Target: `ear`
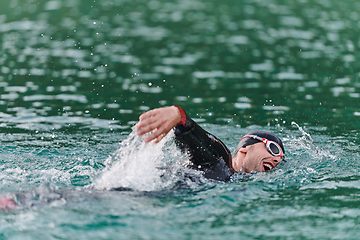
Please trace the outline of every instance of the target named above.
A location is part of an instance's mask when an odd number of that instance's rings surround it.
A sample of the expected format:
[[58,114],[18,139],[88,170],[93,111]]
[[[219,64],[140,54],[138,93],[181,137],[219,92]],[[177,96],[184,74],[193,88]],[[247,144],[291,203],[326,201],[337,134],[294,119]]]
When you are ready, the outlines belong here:
[[240,171],[242,167],[243,162],[246,154],[247,154],[248,148],[249,147],[243,147],[241,148],[240,148],[233,158],[232,161],[232,165],[235,171]]
[[246,154],[248,150],[248,147],[243,147],[239,149],[239,152]]

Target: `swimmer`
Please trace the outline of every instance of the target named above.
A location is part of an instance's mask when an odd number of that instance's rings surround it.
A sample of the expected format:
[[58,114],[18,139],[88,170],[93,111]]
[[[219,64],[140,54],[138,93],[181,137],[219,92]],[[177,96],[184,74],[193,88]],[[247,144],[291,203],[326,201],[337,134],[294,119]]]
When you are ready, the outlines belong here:
[[[264,172],[274,169],[284,158],[285,151],[281,139],[275,135],[271,133],[260,131],[251,132],[242,137],[235,150],[233,156],[223,142],[213,135],[204,130],[193,120],[187,115],[183,109],[177,106],[154,109],[146,112],[139,117],[140,121],[136,124],[137,132],[139,136],[150,133],[144,140],[146,142],[154,141],[156,143],[162,140],[172,128],[174,129],[176,142],[179,148],[189,153],[191,163],[189,167],[199,170],[203,172],[204,177],[221,181],[229,181],[232,175],[237,172],[242,172],[249,173],[255,171]],[[37,190],[26,195],[22,194],[16,194],[13,196],[0,196],[0,210],[14,210],[21,206],[26,202],[31,205],[41,205],[45,202],[63,201],[62,194],[56,193],[46,187],[42,187]],[[39,201],[33,199],[33,196],[41,196]],[[116,190],[129,190],[125,188],[113,189]]]
[[150,133],[143,141],[148,142],[153,141],[157,143],[166,136],[171,129],[174,129],[176,142],[179,148],[189,153],[191,165],[189,167],[203,171],[204,177],[221,181],[229,181],[231,176],[237,172],[249,173],[254,171],[263,172],[274,169],[279,163],[285,159],[285,150],[282,142],[280,138],[272,133],[261,131],[254,131],[247,134],[241,138],[232,157],[231,153],[224,143],[216,137],[203,129],[193,120],[187,115],[183,109],[177,106],[171,106],[169,107],[159,108],[147,111],[139,117],[139,121],[135,126],[137,130],[137,135],[141,136],[145,134]]
[[16,203],[13,199],[6,197],[1,197],[0,200],[0,210],[14,210],[17,204]]

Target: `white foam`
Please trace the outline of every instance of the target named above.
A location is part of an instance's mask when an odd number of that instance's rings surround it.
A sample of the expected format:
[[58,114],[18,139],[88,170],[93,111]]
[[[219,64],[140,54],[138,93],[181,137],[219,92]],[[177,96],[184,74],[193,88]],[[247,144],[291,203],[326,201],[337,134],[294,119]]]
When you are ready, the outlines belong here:
[[[136,131],[133,127],[133,130],[125,140],[121,143],[121,147],[107,160],[107,167],[95,183],[94,187],[101,189],[111,189],[121,187],[129,188],[142,191],[149,191],[158,190],[163,188],[174,182],[171,178],[164,178],[163,176],[175,171],[176,171],[176,166],[172,166],[172,169],[165,169],[165,160],[167,157],[165,152],[171,152],[171,156],[172,160],[179,159],[181,154],[175,145],[173,140],[174,134],[171,130],[163,140],[156,144],[151,142],[146,144],[144,141],[144,137],[139,137],[136,135]],[[167,149],[171,151],[166,151]]]

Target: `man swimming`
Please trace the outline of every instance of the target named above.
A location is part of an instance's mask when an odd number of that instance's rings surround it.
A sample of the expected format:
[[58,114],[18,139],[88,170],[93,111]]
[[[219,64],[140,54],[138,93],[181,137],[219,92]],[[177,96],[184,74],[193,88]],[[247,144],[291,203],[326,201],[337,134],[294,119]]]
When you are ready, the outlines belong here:
[[[242,137],[232,157],[231,153],[224,143],[216,137],[203,129],[185,113],[183,109],[177,106],[161,108],[148,111],[139,117],[140,121],[136,126],[138,135],[151,134],[144,139],[145,142],[155,141],[157,144],[173,127],[175,131],[175,137],[179,147],[189,153],[191,164],[189,167],[197,169],[203,172],[205,177],[221,181],[229,181],[231,176],[236,172],[242,172],[249,173],[253,171],[258,171],[262,172],[271,170],[277,166],[284,158],[285,151],[281,139],[272,133],[257,131],[251,132]],[[17,202],[10,197],[0,197],[0,210],[14,210],[17,206]],[[14,194],[19,198],[23,199],[26,195],[18,194]]]
[[216,137],[203,129],[193,120],[187,115],[183,109],[177,106],[166,107],[154,109],[146,112],[139,117],[140,121],[136,125],[137,130],[137,135],[141,136],[147,133],[151,134],[144,139],[145,142],[153,141],[156,143],[166,136],[169,131],[174,128],[175,134],[175,138],[179,147],[189,153],[191,165],[189,167],[197,169],[203,172],[205,177],[221,181],[229,181],[231,176],[236,172],[242,172],[249,173],[253,171],[258,171],[262,172],[271,170],[277,166],[284,158],[285,150],[281,139],[277,136],[271,133],[260,131],[251,132],[242,137],[232,157],[231,153],[224,143]]

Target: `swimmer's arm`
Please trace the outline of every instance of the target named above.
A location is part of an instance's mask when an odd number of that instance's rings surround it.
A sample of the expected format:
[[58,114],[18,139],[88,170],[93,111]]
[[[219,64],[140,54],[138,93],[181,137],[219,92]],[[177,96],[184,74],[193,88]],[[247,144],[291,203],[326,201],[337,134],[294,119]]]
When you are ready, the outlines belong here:
[[231,158],[231,154],[229,150],[223,142],[215,136],[205,130],[198,125],[195,121],[188,117],[186,118],[186,124],[177,126],[175,130],[175,136],[176,140],[180,143],[179,148],[186,149],[191,156],[190,160],[193,164],[198,165],[216,165],[221,158],[225,161],[226,165],[232,170]]
[[140,121],[134,126],[138,129],[137,134],[139,136],[141,136],[152,131],[153,131],[149,136],[144,139],[145,142],[149,142],[153,140],[157,143],[163,138],[165,137],[170,130],[182,122],[182,115],[181,111],[182,109],[176,106],[171,106],[169,107],[159,108],[148,111],[141,115],[139,118]]

